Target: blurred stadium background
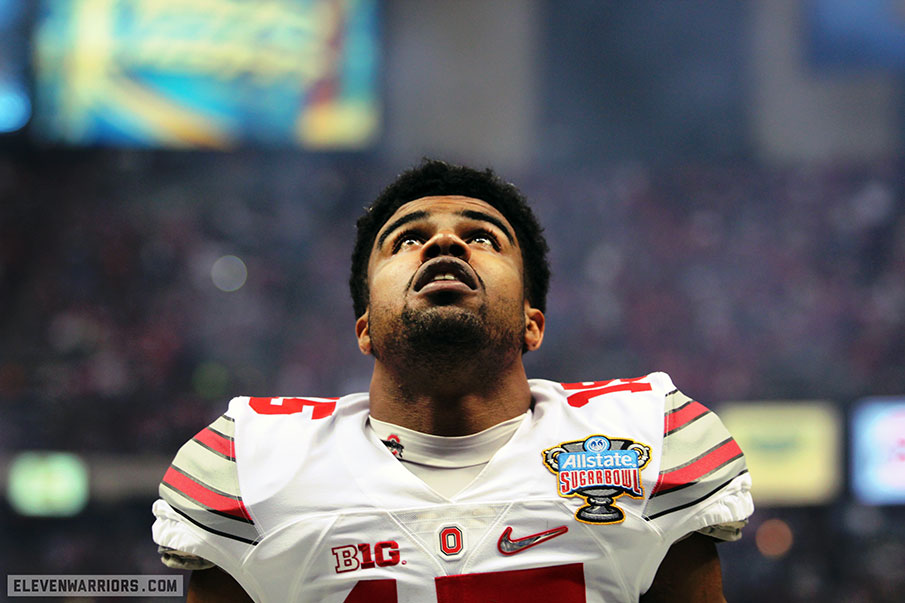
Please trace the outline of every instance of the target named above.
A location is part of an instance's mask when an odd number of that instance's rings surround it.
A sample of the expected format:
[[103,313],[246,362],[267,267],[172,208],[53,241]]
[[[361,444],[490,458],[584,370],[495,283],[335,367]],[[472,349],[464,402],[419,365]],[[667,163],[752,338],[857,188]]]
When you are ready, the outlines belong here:
[[493,167],[528,194],[547,229],[554,267],[546,346],[526,359],[532,376],[573,381],[668,371],[686,393],[719,410],[751,459],[757,509],[741,543],[720,546],[729,601],[900,601],[905,588],[905,82],[905,3],[893,0],[636,1],[208,0],[0,0],[0,485],[0,565],[9,574],[164,574],[149,533],[157,482],[178,447],[222,411],[232,394],[338,395],[367,388],[371,362],[357,353],[346,283],[355,216],[397,172],[426,156]]

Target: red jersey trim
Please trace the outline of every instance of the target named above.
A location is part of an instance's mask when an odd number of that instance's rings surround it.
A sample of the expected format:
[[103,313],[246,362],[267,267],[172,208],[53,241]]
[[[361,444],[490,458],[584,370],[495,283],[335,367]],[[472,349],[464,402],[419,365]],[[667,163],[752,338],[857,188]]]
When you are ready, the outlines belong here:
[[242,501],[241,497],[236,497],[217,492],[180,471],[176,467],[170,466],[164,476],[163,483],[196,502],[210,509],[249,523],[254,523]]
[[727,464],[744,455],[734,439],[729,438],[703,454],[682,466],[660,473],[658,480],[652,491],[651,497],[665,493],[669,491],[695,482],[701,478]]

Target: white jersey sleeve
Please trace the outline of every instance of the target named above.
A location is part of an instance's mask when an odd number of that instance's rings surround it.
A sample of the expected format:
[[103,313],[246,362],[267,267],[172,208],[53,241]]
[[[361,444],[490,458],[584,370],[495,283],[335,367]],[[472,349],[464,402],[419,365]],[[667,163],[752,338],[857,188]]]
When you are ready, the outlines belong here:
[[676,389],[672,389],[665,397],[663,433],[659,473],[645,506],[644,517],[666,536],[667,540],[677,540],[692,532],[697,531],[720,540],[736,540],[741,537],[741,529],[753,511],[753,501],[750,493],[751,481],[742,451],[717,416],[705,406],[689,398]]
[[159,486],[159,497],[152,509],[155,516],[152,533],[164,563],[169,566],[184,569],[204,569],[215,564],[235,577],[239,574],[243,558],[259,542],[260,536],[256,523],[243,501],[238,481],[234,440],[235,422],[228,412],[197,434],[180,449],[165,474]]

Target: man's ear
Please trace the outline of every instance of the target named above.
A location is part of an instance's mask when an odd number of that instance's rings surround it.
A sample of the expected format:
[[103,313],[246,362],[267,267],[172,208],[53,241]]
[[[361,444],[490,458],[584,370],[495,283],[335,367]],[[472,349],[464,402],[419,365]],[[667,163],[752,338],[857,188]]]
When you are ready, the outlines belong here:
[[371,345],[371,341],[369,331],[369,310],[366,310],[364,314],[356,320],[355,327],[358,346],[362,353],[366,355],[370,355],[372,350]]
[[538,349],[541,345],[543,340],[545,323],[545,318],[543,312],[536,308],[532,307],[526,299],[525,304],[525,312],[526,326],[524,343],[526,351],[533,351]]

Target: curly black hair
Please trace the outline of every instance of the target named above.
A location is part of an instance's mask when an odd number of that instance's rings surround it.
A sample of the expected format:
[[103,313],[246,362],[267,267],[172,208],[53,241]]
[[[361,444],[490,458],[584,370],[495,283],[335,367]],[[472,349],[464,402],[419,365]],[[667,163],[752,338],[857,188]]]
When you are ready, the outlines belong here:
[[384,189],[357,221],[357,235],[351,261],[350,289],[356,318],[362,316],[368,307],[369,299],[367,272],[371,251],[378,232],[399,207],[411,201],[430,196],[460,195],[485,201],[500,212],[512,226],[522,252],[526,298],[534,307],[544,311],[550,276],[550,268],[547,255],[549,249],[540,225],[522,193],[513,185],[502,180],[490,169],[480,170],[425,158],[419,165],[401,173],[396,180]]

